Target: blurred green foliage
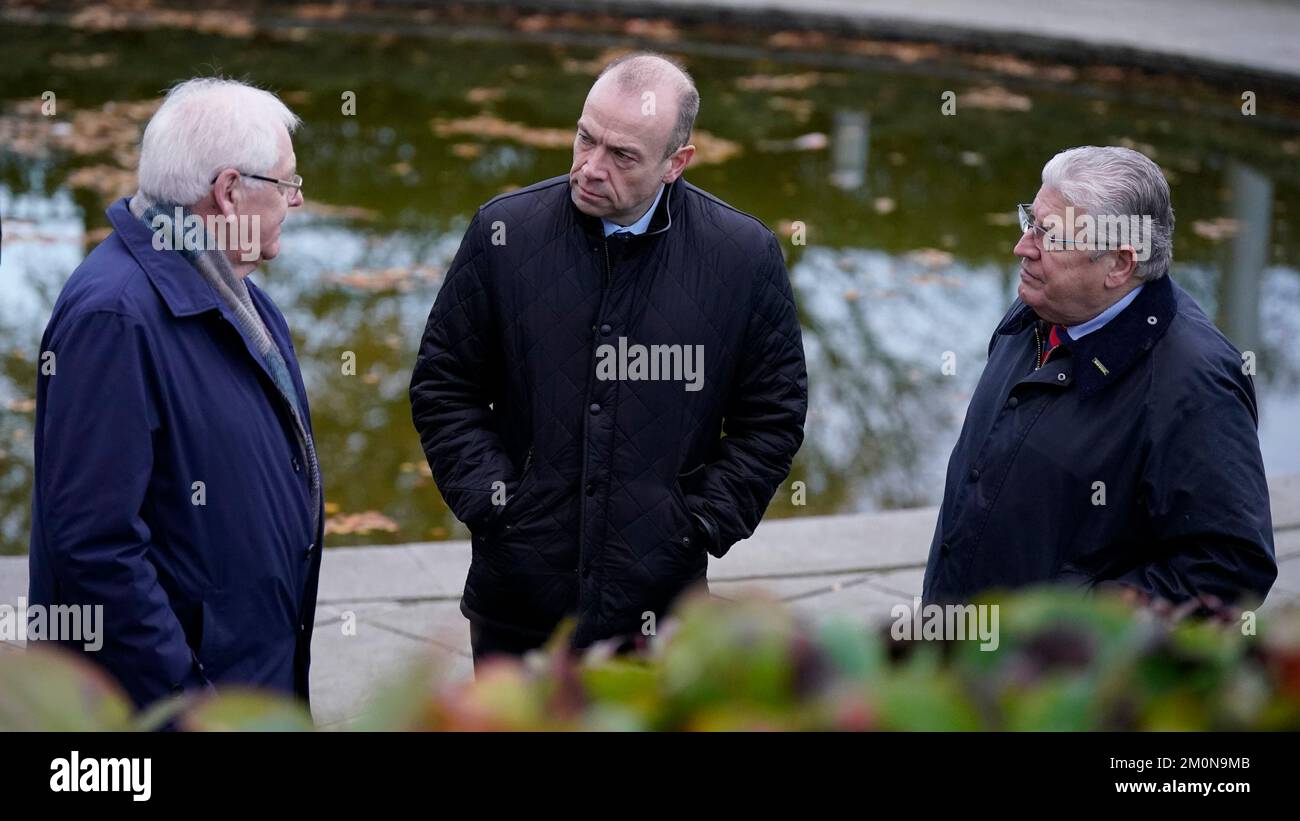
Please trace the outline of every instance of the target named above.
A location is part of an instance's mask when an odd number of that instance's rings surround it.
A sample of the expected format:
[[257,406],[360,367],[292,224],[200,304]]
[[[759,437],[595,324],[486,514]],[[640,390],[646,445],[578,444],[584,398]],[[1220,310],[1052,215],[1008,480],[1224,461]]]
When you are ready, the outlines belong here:
[[[561,627],[546,648],[521,660],[493,660],[471,681],[444,681],[424,662],[379,690],[350,730],[889,730],[1300,730],[1300,609],[1275,610],[1258,617],[1258,635],[1244,635],[1240,623],[1173,621],[1109,596],[1081,596],[1045,588],[1000,599],[998,649],[982,651],[978,641],[899,641],[891,637],[890,623],[871,629],[839,619],[808,625],[776,601],[758,597],[729,601],[703,597],[687,600],[655,636],[632,652],[615,653],[612,642],[589,648],[580,656],[566,650],[569,624]],[[235,689],[172,700],[134,717],[117,687],[84,661],[50,651],[34,650],[0,656],[0,730],[90,730],[155,729],[170,719],[190,730],[307,730],[313,726],[304,708],[291,700]]]

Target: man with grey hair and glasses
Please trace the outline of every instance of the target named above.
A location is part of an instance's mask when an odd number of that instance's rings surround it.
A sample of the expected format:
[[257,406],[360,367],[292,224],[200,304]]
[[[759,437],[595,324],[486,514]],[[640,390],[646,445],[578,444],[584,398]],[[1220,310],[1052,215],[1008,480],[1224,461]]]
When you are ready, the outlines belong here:
[[30,602],[42,606],[103,607],[102,648],[91,654],[141,706],[173,693],[239,683],[307,698],[310,649],[321,555],[323,498],[307,398],[285,318],[249,274],[279,253],[281,223],[303,200],[291,137],[300,120],[273,94],[236,81],[202,77],[174,86],[144,129],[136,195],[116,201],[106,212],[113,231],[68,278],[41,340],[43,365],[37,379],[35,474],[30,555]]
[[987,361],[948,466],[945,490],[925,573],[923,599],[936,603],[963,603],[983,593],[1047,582],[1082,588],[1116,587],[1143,601],[1165,601],[1205,613],[1262,602],[1277,575],[1269,501],[1257,434],[1257,401],[1241,355],[1170,275],[1174,221],[1167,181],[1156,163],[1130,148],[1086,146],[1063,151],[1045,164],[1035,201],[1019,206],[1021,235],[1013,251],[1020,258],[1018,297],[990,339]]

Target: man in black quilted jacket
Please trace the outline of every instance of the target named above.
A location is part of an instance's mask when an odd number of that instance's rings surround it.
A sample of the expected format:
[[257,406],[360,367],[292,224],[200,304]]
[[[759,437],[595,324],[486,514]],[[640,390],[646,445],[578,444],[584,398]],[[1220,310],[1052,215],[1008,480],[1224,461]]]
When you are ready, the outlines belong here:
[[470,621],[475,663],[496,652],[517,655],[542,644],[566,615],[577,619],[572,646],[650,633],[683,590],[706,586],[707,553],[719,558],[753,532],[801,446],[807,399],[805,362],[795,304],[778,241],[763,224],[680,178],[696,151],[688,141],[700,100],[689,74],[662,56],[643,53],[616,60],[596,79],[577,123],[571,172],[495,198],[477,210],[445,279],[426,325],[410,387],[414,422],[442,497],[472,533],[473,556],[460,609]]

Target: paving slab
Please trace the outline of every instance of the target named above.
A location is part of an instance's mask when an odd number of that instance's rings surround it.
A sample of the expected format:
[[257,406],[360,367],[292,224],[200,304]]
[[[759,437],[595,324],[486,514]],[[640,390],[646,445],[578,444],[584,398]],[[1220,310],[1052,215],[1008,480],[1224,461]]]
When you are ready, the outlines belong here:
[[[1048,58],[1067,56],[1140,65],[1162,70],[1249,72],[1286,81],[1300,76],[1300,6],[1277,0],[1142,0],[1039,0],[1031,4],[993,0],[753,0],[530,0],[529,7],[560,11],[568,10],[716,22],[734,21],[772,29],[817,29],[852,35],[925,40],[984,48],[997,48]],[[499,5],[513,0],[469,0],[477,5]]]

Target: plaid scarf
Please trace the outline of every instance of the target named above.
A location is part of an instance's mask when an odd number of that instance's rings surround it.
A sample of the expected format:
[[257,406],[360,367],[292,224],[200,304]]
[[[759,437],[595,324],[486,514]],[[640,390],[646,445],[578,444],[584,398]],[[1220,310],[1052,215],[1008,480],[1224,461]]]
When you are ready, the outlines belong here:
[[[203,250],[177,249],[199,273],[234,317],[239,329],[261,357],[292,417],[299,444],[310,472],[312,496],[312,512],[313,534],[318,530],[321,505],[321,478],[313,439],[305,423],[297,392],[284,358],[252,301],[246,283],[234,273],[229,261],[223,252],[215,249],[215,242],[209,241]],[[130,211],[152,230],[155,218],[162,214],[170,222],[175,220],[178,206],[153,201],[138,191],[130,202]],[[182,218],[188,218],[191,212],[181,206]]]

